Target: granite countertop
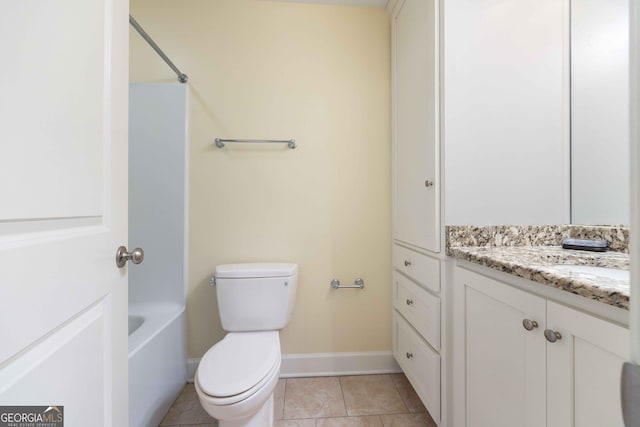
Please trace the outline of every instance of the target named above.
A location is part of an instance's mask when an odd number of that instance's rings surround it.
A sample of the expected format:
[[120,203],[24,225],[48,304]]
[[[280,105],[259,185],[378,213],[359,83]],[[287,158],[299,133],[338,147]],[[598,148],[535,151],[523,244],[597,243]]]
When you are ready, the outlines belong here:
[[[612,232],[610,227],[598,227],[606,229],[604,234],[580,234],[584,238],[604,238],[609,241],[610,246],[620,251],[592,252],[562,249],[561,242],[563,238],[577,236],[570,226],[517,227],[447,227],[447,255],[530,280],[620,308],[629,310],[629,282],[586,273],[571,272],[554,266],[559,264],[584,265],[629,270],[628,243],[611,242],[611,234],[621,236],[625,235],[628,242],[628,233],[619,233],[620,227],[616,227],[616,231]],[[584,233],[584,227],[580,227],[580,232]]]

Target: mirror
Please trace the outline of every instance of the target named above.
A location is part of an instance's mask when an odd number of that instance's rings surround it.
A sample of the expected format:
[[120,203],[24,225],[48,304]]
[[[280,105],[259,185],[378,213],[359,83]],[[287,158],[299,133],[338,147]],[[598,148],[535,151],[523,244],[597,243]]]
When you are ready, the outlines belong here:
[[630,220],[629,85],[629,0],[571,0],[571,223],[589,225],[608,225],[629,224]]

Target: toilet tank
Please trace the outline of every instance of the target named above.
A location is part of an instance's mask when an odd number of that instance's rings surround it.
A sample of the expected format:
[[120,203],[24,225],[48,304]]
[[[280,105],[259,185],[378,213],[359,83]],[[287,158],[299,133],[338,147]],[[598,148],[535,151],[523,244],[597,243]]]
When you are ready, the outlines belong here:
[[275,330],[282,329],[289,322],[293,309],[297,285],[297,265],[286,263],[253,263],[251,264],[229,264],[217,266],[215,272],[215,281],[217,292],[217,301],[222,328],[226,331],[231,332]]

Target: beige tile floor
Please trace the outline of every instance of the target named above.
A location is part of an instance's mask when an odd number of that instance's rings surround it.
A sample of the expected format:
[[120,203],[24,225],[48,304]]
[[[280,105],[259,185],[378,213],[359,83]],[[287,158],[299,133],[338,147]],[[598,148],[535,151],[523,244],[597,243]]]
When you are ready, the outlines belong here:
[[[393,427],[436,426],[408,381],[403,374],[348,376],[280,379],[274,394],[275,427]],[[161,423],[160,427],[214,427],[218,425],[200,406],[193,384],[187,384]]]

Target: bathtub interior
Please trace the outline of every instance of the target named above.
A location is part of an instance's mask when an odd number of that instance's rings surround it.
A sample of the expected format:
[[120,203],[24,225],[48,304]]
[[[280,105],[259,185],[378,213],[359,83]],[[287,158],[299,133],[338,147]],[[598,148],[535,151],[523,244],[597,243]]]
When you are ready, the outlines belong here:
[[135,316],[130,314],[128,317],[128,335],[130,336],[143,324],[144,320],[145,319],[141,316]]

